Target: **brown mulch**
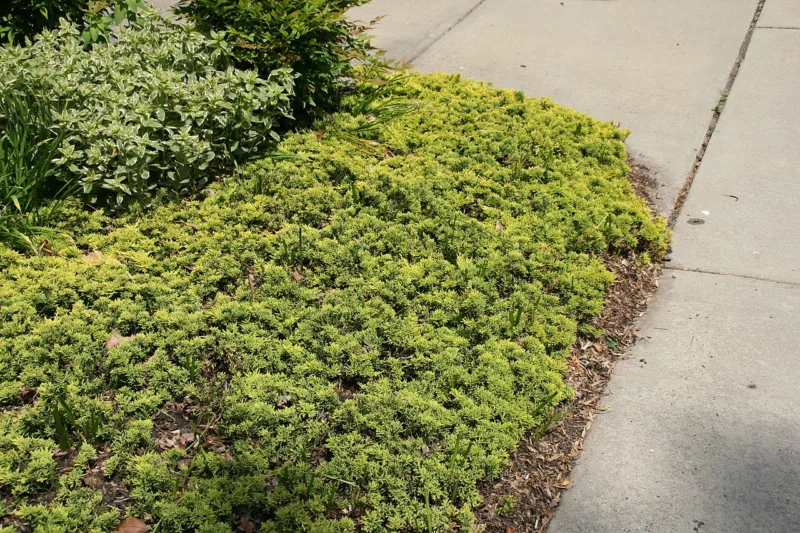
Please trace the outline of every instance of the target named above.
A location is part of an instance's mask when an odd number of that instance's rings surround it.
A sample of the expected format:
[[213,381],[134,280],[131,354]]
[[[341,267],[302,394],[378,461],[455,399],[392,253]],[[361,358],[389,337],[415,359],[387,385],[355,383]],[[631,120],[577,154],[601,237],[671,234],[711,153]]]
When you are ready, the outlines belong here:
[[[661,266],[656,264],[645,266],[638,265],[634,253],[624,257],[609,257],[606,261],[607,268],[615,274],[616,280],[610,289],[604,310],[592,323],[606,333],[599,339],[578,339],[567,362],[568,371],[567,382],[575,391],[574,397],[568,404],[560,406],[555,413],[554,424],[537,443],[534,436],[521,443],[499,480],[484,483],[480,488],[483,504],[475,510],[477,521],[489,532],[512,533],[537,533],[545,531],[560,500],[562,492],[573,487],[569,477],[575,458],[580,455],[584,438],[592,424],[612,373],[614,364],[636,341],[636,321],[644,312],[658,284]],[[637,194],[647,200],[650,207],[655,208],[646,193],[653,188],[646,168],[631,161],[630,179]]]

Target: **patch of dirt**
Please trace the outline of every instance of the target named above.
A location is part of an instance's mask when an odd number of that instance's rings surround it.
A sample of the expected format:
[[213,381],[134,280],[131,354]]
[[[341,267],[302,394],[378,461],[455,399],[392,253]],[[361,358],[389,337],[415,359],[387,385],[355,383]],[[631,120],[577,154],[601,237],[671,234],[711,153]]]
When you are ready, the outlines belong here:
[[219,453],[225,452],[226,448],[221,439],[216,432],[216,423],[219,418],[207,409],[196,405],[187,397],[181,402],[166,402],[154,419],[154,440],[158,449],[164,451],[175,448],[186,451],[186,456],[182,461],[188,463],[202,446]]
[[[485,483],[479,488],[484,502],[475,511],[477,521],[489,532],[512,533],[540,533],[545,531],[560,500],[562,492],[573,487],[569,477],[575,458],[580,455],[584,437],[594,421],[615,363],[637,340],[636,321],[644,312],[658,285],[662,265],[643,266],[637,263],[637,257],[632,253],[626,257],[606,257],[606,267],[616,275],[616,281],[609,290],[604,311],[592,323],[606,333],[599,339],[579,338],[567,362],[568,370],[567,382],[575,391],[574,397],[568,404],[560,406],[554,414],[557,421],[537,443],[532,434],[529,440],[521,442],[509,465],[502,473],[500,479]],[[645,199],[655,213],[654,205],[647,193],[652,184],[646,168],[631,161],[630,179],[637,194]]]

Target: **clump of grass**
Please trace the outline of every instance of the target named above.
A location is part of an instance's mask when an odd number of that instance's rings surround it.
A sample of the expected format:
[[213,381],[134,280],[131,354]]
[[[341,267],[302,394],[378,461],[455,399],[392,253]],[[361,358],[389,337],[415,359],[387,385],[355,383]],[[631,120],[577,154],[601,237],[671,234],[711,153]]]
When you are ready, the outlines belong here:
[[9,91],[0,95],[0,241],[15,248],[38,252],[41,246],[41,240],[52,234],[51,223],[57,214],[63,200],[68,197],[75,188],[72,184],[59,183],[54,180],[55,162],[63,136],[54,130],[53,113],[46,103],[36,98]]
[[501,499],[498,506],[497,511],[497,515],[502,517],[508,515],[513,509],[516,504],[516,498],[512,495],[504,495]]

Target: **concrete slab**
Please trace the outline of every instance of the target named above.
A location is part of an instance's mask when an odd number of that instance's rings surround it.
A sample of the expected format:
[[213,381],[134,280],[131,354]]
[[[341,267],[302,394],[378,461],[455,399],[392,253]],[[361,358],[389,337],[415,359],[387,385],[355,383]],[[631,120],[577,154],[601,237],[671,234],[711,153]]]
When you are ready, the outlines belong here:
[[169,13],[172,7],[177,4],[178,0],[149,0],[155,7],[164,13]]
[[374,45],[387,51],[387,56],[394,59],[411,61],[437,39],[452,27],[476,6],[480,4],[480,0],[402,0],[375,0],[369,3],[349,11],[348,15],[351,19],[368,22],[381,15],[385,15],[372,33],[375,35]]
[[598,415],[573,473],[574,488],[565,493],[549,533],[699,532],[706,533],[799,532],[800,528],[800,399],[797,393],[800,374],[797,339],[800,334],[800,286],[726,276],[666,270],[659,294],[642,323],[641,336],[630,357],[618,364],[605,402],[610,410]]
[[[558,102],[605,120],[615,120],[633,131],[628,143],[631,153],[647,163],[662,186],[656,198],[662,214],[670,211],[689,172],[715,107],[753,16],[758,0],[673,0],[669,2],[630,0],[611,2],[579,0],[487,0],[414,62],[421,71],[461,72],[467,76],[493,82],[498,86],[518,88],[533,96],[548,96]],[[404,13],[406,1],[378,0],[372,6]],[[420,11],[413,16],[423,18]]]
[[800,3],[796,0],[767,0],[759,20],[758,26],[763,27],[792,27],[800,29]]
[[[797,104],[800,91],[800,30],[756,29],[747,55],[677,223],[672,266],[800,283],[800,122],[800,108]],[[692,225],[686,222],[693,217],[704,220],[703,225]]]

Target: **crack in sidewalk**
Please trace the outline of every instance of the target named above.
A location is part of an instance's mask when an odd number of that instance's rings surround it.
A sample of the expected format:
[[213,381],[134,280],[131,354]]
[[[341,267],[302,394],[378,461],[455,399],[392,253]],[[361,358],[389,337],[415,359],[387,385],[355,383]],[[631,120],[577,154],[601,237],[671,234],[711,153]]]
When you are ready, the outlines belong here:
[[460,24],[480,7],[488,0],[480,0],[475,4],[459,18],[449,27],[428,44],[421,50],[409,59],[409,63],[412,63],[422,56],[443,38],[443,37]]
[[766,0],[759,0],[748,30],[742,43],[736,60],[731,70],[725,87],[721,93],[710,122],[689,174],[679,194],[677,201],[668,218],[669,228],[674,227],[689,191],[703,160],[707,148],[711,141],[717,124],[725,107],[726,101],[732,89],[740,68],[745,58],[750,43],[765,4]]
[[676,266],[668,266],[664,265],[663,271],[674,271],[696,273],[723,276],[761,281],[795,287],[800,287],[800,283],[791,281],[771,279],[763,277],[744,274],[739,274],[715,271],[705,269]]

